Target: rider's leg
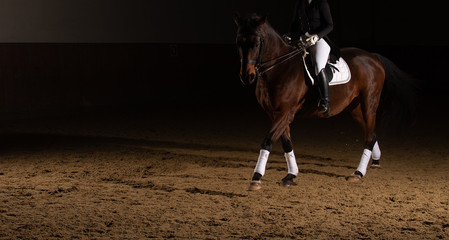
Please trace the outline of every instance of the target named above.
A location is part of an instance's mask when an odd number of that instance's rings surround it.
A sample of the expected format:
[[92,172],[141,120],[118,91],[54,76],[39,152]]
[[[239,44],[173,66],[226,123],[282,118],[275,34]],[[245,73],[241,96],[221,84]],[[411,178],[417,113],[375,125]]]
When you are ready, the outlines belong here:
[[330,101],[329,94],[329,80],[326,75],[324,71],[327,63],[330,51],[330,47],[324,39],[319,39],[314,46],[310,47],[310,51],[314,60],[315,68],[315,73],[317,76],[317,84],[319,89],[320,99],[318,109],[320,113],[328,114],[330,109],[329,105]]

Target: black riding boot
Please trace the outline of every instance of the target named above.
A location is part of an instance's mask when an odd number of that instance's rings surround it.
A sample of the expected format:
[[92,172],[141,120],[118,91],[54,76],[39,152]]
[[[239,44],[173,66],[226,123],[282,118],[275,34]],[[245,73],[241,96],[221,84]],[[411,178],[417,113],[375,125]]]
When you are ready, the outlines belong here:
[[318,106],[318,112],[326,115],[329,114],[330,108],[329,103],[330,105],[329,92],[329,83],[326,75],[324,69],[323,69],[319,72],[318,77],[318,81],[317,83],[319,91],[320,96],[320,100]]

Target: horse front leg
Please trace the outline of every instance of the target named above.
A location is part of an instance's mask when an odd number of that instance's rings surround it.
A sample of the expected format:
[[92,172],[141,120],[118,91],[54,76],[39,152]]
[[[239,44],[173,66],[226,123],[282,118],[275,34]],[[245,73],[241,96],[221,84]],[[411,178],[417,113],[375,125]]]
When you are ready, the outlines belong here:
[[281,136],[282,144],[284,151],[284,156],[286,160],[288,169],[288,173],[287,176],[282,179],[280,185],[286,187],[288,187],[292,185],[296,185],[293,180],[297,176],[299,172],[298,167],[294,153],[291,139],[290,134],[290,129],[288,126],[287,128],[283,135]]
[[254,172],[253,176],[247,188],[248,191],[258,190],[261,189],[261,178],[264,176],[269,155],[272,149],[272,145],[282,136],[283,142],[284,150],[286,150],[286,157],[289,168],[289,172],[293,173],[288,175],[282,182],[282,185],[287,186],[293,185],[293,180],[297,173],[297,167],[296,162],[291,145],[289,130],[289,125],[292,120],[287,111],[282,113],[276,114],[272,123],[272,127],[262,143],[258,159]]
[[253,191],[261,189],[261,178],[265,175],[266,165],[267,164],[269,155],[272,149],[272,133],[269,133],[265,138],[261,146],[261,147],[257,163],[255,168],[253,176],[247,188],[248,191]]

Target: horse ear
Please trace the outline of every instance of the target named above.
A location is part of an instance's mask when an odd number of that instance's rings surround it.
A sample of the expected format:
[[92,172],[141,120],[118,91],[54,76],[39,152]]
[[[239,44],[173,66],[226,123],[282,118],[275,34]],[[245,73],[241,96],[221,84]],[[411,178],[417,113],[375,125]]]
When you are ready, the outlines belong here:
[[239,13],[235,12],[234,15],[234,22],[237,24],[235,25],[240,25],[241,21],[241,18]]

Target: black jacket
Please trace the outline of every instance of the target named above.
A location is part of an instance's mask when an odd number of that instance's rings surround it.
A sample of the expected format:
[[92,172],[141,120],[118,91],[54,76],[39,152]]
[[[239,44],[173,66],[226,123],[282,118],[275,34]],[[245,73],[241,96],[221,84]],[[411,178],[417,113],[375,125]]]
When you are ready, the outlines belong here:
[[307,32],[310,34],[317,34],[319,38],[322,38],[329,34],[333,29],[333,22],[329,5],[327,0],[313,0],[309,5],[308,0],[297,0],[294,11],[293,21],[291,26],[290,33],[292,37],[298,37],[305,34]]
[[294,11],[294,15],[290,30],[290,37],[293,39],[298,39],[307,32],[310,34],[317,34],[320,39],[324,38],[326,42],[330,45],[331,49],[331,54],[338,59],[340,56],[339,48],[326,36],[333,30],[333,22],[329,5],[327,0],[313,0],[309,5],[308,0],[297,0]]

